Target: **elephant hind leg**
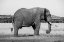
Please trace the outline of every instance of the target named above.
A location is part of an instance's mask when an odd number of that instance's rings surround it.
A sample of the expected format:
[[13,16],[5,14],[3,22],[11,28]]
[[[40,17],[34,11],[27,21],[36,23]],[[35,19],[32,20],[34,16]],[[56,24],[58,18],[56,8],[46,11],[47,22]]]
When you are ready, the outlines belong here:
[[17,29],[15,25],[14,27],[14,37],[18,37],[18,27]]
[[20,26],[22,29],[22,25],[20,24],[23,24],[17,21],[15,21],[14,26],[14,36],[17,37],[18,37],[18,30]]
[[18,28],[16,27],[16,23],[13,23],[14,31],[14,37],[17,37],[18,35]]

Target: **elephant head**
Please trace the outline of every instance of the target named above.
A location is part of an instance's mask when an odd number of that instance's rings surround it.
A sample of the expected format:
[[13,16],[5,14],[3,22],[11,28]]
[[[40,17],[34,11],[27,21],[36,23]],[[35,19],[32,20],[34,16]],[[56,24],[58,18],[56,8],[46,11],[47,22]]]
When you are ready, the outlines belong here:
[[39,12],[37,13],[40,13],[40,17],[41,21],[43,20],[47,22],[48,24],[48,30],[46,30],[46,32],[48,35],[51,31],[51,24],[52,18],[49,10],[45,8],[41,8],[37,7],[38,8],[32,8],[38,10]]

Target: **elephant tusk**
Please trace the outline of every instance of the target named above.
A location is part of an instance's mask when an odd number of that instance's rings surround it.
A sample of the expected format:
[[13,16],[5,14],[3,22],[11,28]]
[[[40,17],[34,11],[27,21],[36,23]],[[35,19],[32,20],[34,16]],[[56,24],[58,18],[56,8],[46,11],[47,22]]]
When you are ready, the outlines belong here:
[[51,25],[52,25],[51,22],[47,22]]

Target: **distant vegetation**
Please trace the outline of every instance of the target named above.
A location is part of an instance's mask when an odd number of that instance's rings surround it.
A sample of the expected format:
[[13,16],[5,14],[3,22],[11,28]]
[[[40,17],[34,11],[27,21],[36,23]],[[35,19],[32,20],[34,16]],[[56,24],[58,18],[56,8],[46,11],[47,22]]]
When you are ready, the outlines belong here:
[[[10,15],[0,15],[0,23],[12,23],[12,16]],[[64,23],[64,17],[60,17],[52,15],[51,18],[52,16],[52,23]],[[44,20],[41,22],[46,23]]]
[[11,23],[12,21],[12,16],[10,15],[0,15],[0,23]]
[[52,18],[52,23],[64,23],[64,17],[61,17],[53,15],[51,16]]

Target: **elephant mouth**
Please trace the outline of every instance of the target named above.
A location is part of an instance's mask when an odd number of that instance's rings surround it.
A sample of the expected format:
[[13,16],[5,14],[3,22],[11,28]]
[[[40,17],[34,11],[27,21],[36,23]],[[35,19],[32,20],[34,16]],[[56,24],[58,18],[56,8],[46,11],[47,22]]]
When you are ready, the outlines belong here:
[[40,22],[44,23],[47,22],[43,19],[42,18]]
[[45,20],[46,19],[41,19],[41,21]]

